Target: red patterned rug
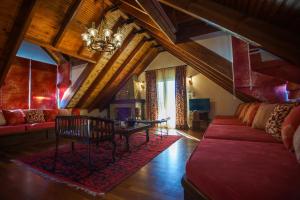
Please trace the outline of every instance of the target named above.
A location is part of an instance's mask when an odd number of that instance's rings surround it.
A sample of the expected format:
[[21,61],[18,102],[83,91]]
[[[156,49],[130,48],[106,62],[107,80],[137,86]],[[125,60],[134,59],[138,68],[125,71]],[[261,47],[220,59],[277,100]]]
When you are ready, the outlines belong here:
[[55,181],[65,183],[78,189],[81,189],[93,195],[101,195],[110,190],[145,165],[160,153],[182,137],[170,135],[161,139],[161,138],[150,133],[150,141],[145,144],[145,134],[133,134],[130,138],[130,152],[125,151],[125,139],[117,139],[117,150],[115,163],[112,163],[111,156],[112,145],[109,143],[100,143],[99,148],[93,145],[92,152],[92,170],[90,170],[88,163],[87,145],[83,144],[75,144],[75,150],[73,154],[71,151],[71,145],[68,144],[60,146],[58,159],[57,161],[55,174],[52,170],[54,154],[54,148],[43,152],[21,158],[17,160],[31,167],[36,172]]

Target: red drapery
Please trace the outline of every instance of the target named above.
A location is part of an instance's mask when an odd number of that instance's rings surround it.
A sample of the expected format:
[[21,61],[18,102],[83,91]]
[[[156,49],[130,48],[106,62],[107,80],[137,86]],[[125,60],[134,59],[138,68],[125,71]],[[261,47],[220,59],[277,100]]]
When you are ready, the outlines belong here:
[[158,115],[158,109],[157,96],[156,77],[156,72],[154,71],[147,71],[146,74],[146,108],[147,118],[150,120],[156,120]]
[[175,84],[176,110],[176,128],[179,129],[187,129],[187,103],[186,84],[186,67],[185,65],[183,66],[178,66],[176,67],[175,78]]

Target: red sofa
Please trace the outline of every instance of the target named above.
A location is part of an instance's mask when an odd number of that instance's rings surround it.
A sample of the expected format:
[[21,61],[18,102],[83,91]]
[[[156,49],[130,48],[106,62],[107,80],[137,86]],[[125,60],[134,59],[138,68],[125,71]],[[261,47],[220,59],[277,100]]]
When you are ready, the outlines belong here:
[[272,137],[262,130],[258,130],[244,125],[240,120],[234,117],[217,116],[212,122],[206,131],[202,140],[201,140],[189,159],[186,166],[186,173],[182,180],[182,184],[184,188],[186,200],[202,199],[225,200],[254,200],[252,199],[261,200],[269,199],[276,200],[286,199],[293,200],[300,199],[300,166],[294,155],[285,148],[283,144]]

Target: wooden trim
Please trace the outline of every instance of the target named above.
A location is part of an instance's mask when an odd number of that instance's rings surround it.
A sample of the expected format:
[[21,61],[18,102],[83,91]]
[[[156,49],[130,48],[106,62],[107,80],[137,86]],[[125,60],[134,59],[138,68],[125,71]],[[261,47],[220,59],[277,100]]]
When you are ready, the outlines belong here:
[[[63,108],[67,106],[70,102],[73,97],[80,88],[81,86],[88,77],[91,72],[92,72],[96,65],[97,64],[93,64],[89,63],[85,68],[78,78],[69,90],[69,95],[64,100],[64,102],[62,106]],[[115,32],[118,28],[123,20],[123,19],[121,16],[113,26],[112,29]],[[104,54],[100,53],[97,58],[97,63],[100,61],[103,55]]]
[[137,0],[137,2],[146,12],[152,20],[161,30],[170,41],[175,42],[176,40],[176,34],[177,30],[160,4],[157,0]]
[[111,67],[121,54],[123,52],[134,37],[135,35],[134,33],[135,29],[133,29],[128,35],[124,41],[121,48],[118,49],[112,56],[105,65],[97,76],[81,98],[76,106],[80,106],[89,98],[90,94],[94,91],[98,84],[103,78]]
[[109,87],[111,86],[118,76],[122,75],[122,72],[124,69],[136,54],[142,47],[145,43],[145,38],[143,38],[136,46],[132,51],[128,57],[125,60],[118,69],[113,75],[106,85],[105,86],[99,93],[95,99],[94,101],[89,108],[94,106],[95,105],[104,98],[105,93],[108,91],[110,92]]
[[276,26],[253,17],[246,16],[245,14],[212,1],[200,0],[191,1],[181,0],[158,0],[162,3],[184,13],[206,22],[221,29],[232,33],[249,41],[253,41],[269,51],[286,59],[292,62],[300,67],[300,40],[297,34],[287,30],[282,29]]
[[70,52],[70,51],[59,48],[54,47],[51,45],[41,41],[37,40],[33,38],[25,38],[25,40],[29,42],[45,48],[55,51],[65,54],[69,55],[69,56],[73,57],[86,61],[90,63],[94,63],[95,65],[96,61],[96,60],[83,56],[79,55],[75,52]]
[[184,174],[181,180],[181,184],[184,189],[184,200],[207,200],[210,198],[208,198],[197,189],[192,183],[188,181],[186,175]]
[[74,0],[74,2],[69,8],[66,13],[65,18],[63,20],[58,32],[53,40],[52,45],[55,47],[57,47],[61,41],[65,33],[72,21],[74,19],[82,4],[83,0]]
[[8,72],[10,67],[23,40],[26,32],[32,20],[33,15],[37,6],[38,1],[36,0],[23,0],[18,13],[15,19],[14,23],[7,39],[4,46],[3,52],[1,56],[0,67],[0,75],[1,73],[0,82],[0,86],[2,85]]
[[42,48],[51,58],[52,59],[56,62],[57,65],[61,64],[65,62],[67,62],[63,56],[61,55],[56,55],[61,53],[55,52],[46,48],[42,47]]

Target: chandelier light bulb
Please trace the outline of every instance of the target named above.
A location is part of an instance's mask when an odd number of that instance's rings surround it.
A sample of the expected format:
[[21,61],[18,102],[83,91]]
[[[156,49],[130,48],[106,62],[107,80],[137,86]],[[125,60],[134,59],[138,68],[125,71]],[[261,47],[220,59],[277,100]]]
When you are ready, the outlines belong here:
[[82,40],[87,41],[89,40],[89,34],[87,33],[83,33],[82,35],[81,33]]
[[112,34],[112,31],[109,29],[105,29],[103,30],[105,38],[110,38]]
[[93,37],[95,37],[98,33],[97,29],[93,28],[89,28],[88,30],[89,34]]

